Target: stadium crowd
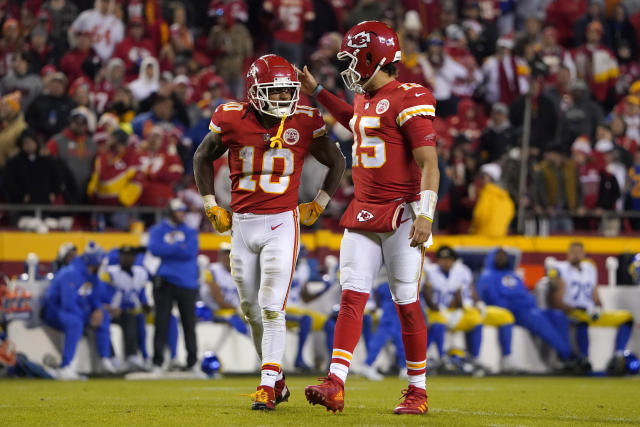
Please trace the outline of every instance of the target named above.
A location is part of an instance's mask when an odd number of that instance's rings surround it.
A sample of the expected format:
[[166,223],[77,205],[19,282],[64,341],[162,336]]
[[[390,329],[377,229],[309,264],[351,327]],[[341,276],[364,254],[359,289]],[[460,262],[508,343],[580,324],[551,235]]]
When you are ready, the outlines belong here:
[[[0,199],[7,203],[165,207],[176,193],[190,206],[190,225],[209,230],[208,221],[200,221],[201,206],[192,177],[192,155],[207,131],[212,111],[223,102],[244,99],[244,73],[255,57],[273,51],[299,66],[308,64],[324,86],[347,100],[352,97],[339,76],[342,66],[336,58],[344,30],[365,19],[381,19],[399,32],[403,55],[398,67],[399,81],[419,83],[431,88],[437,101],[436,127],[441,175],[438,229],[443,232],[499,236],[513,230],[514,209],[522,202],[530,212],[549,219],[550,232],[633,230],[640,227],[638,219],[603,221],[603,211],[640,211],[640,67],[638,63],[640,12],[637,2],[616,0],[525,1],[505,0],[425,0],[381,1],[369,0],[213,1],[90,0],[0,0]],[[319,226],[334,229],[354,190],[348,173]],[[530,90],[532,119],[525,195],[520,198],[519,191],[526,95]],[[311,199],[322,182],[322,166],[310,159],[305,165],[300,193],[303,200]],[[225,157],[216,164],[218,201],[224,205],[231,197]],[[349,164],[352,134],[326,114],[333,138],[339,142]],[[127,213],[112,213],[106,219],[106,226],[126,230],[135,218]],[[19,216],[8,215],[2,222],[16,226]],[[303,97],[300,103],[312,105],[314,100]],[[76,227],[97,226],[78,221]]]

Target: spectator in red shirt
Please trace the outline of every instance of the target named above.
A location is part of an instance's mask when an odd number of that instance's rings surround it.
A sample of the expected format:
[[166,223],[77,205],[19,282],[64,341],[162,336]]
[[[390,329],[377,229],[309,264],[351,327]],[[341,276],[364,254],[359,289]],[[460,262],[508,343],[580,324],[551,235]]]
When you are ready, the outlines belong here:
[[128,33],[124,40],[117,45],[114,51],[113,57],[123,59],[126,69],[126,75],[127,81],[133,80],[138,74],[139,68],[143,59],[149,56],[157,57],[157,52],[152,39],[145,36],[145,31],[144,20],[140,17],[134,17],[129,22],[128,29]]
[[304,53],[303,46],[305,27],[307,23],[313,21],[315,17],[313,5],[310,0],[268,0],[263,3],[263,7],[266,12],[275,16],[277,26],[273,34],[273,40],[272,49],[274,53],[283,57],[291,63],[295,65],[302,66],[304,59]]
[[65,73],[69,81],[73,82],[78,78],[84,76],[93,78],[96,72],[100,67],[100,59],[92,48],[91,33],[86,31],[78,31],[74,41],[74,48],[64,55],[60,63],[60,70]]
[[619,73],[617,60],[610,49],[603,45],[601,41],[603,37],[603,27],[599,21],[593,21],[587,26],[586,35],[586,43],[575,49],[572,53],[576,68],[578,78],[585,80],[589,85],[590,91],[593,97],[599,102],[611,101]]
[[149,133],[140,153],[140,170],[143,175],[143,190],[142,195],[139,201],[139,205],[149,206],[166,207],[169,201],[174,196],[173,188],[180,180],[184,171],[182,163],[176,152],[175,146],[167,146],[165,139],[166,139],[164,130],[156,125]]

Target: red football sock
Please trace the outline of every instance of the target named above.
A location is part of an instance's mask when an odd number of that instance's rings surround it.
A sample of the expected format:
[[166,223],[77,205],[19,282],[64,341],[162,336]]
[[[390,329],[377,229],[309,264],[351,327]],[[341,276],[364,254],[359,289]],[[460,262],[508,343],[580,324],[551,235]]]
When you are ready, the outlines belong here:
[[359,292],[348,290],[343,290],[341,298],[341,304],[335,330],[330,372],[336,375],[344,382],[346,378],[354,350],[359,340],[361,334],[364,308],[369,297],[368,293]]
[[425,319],[418,300],[410,304],[402,305],[396,304],[396,309],[401,323],[402,331],[402,336],[407,364],[407,372],[410,382],[417,386],[424,388],[424,381],[426,369],[427,331]]

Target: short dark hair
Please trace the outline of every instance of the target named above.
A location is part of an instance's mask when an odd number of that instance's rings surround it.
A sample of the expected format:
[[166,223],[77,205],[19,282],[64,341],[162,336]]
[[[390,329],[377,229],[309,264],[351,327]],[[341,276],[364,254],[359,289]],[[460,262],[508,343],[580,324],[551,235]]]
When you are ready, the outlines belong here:
[[395,62],[394,62],[386,64],[379,70],[384,72],[391,77],[395,77],[396,76],[398,72],[397,67]]
[[154,96],[153,103],[153,105],[156,105],[166,101],[172,101],[173,103],[173,99],[169,96],[156,93]]
[[40,147],[40,142],[35,132],[29,128],[25,128],[19,135],[16,141],[16,146],[21,149],[26,139],[30,139],[34,140]]

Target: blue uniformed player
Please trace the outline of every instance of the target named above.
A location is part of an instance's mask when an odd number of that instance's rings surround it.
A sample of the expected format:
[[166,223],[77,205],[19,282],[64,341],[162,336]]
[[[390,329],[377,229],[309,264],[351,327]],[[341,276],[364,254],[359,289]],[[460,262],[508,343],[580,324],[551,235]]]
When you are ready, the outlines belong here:
[[[107,296],[106,301],[113,318],[113,322],[118,324],[122,327],[124,342],[124,351],[127,364],[129,369],[146,369],[148,364],[148,353],[146,347],[146,314],[151,312],[146,293],[146,285],[150,280],[149,272],[143,266],[136,262],[137,258],[141,257],[143,251],[125,244],[116,251],[118,262],[114,265],[108,265],[100,273],[100,279],[105,285]],[[141,356],[137,355],[140,350]]]
[[491,251],[487,256],[485,262],[485,267],[477,282],[477,291],[479,296],[486,304],[507,308],[515,316],[515,324],[527,329],[534,335],[538,336],[555,350],[560,358],[565,364],[567,368],[582,370],[586,367],[586,361],[576,359],[572,351],[568,338],[568,330],[559,332],[554,325],[543,311],[537,306],[535,296],[527,289],[522,281],[514,272],[514,266],[504,249],[500,248]]
[[240,302],[238,291],[231,275],[230,256],[230,244],[225,242],[221,244],[217,262],[212,264],[206,255],[198,255],[198,263],[200,271],[200,298],[205,307],[201,310],[200,317],[218,323],[226,323],[232,326],[235,330],[244,335],[248,335],[249,331],[247,325],[239,314]]
[[551,287],[550,302],[552,307],[565,313],[571,322],[576,324],[576,336],[579,349],[582,357],[588,357],[589,342],[588,331],[588,326],[607,327],[614,327],[618,330],[615,342],[614,357],[621,358],[631,335],[633,324],[633,317],[630,311],[624,310],[609,310],[603,311],[597,288],[597,270],[593,262],[585,258],[584,248],[582,242],[573,242],[569,247],[566,261],[556,262],[554,267],[549,270],[548,275]]
[[[429,327],[428,334],[428,343],[436,342],[440,357],[444,357],[444,342],[446,330],[464,332],[468,351],[475,362],[479,356],[482,339],[482,325],[497,327],[503,356],[501,363],[503,371],[512,369],[511,348],[512,327],[514,322],[514,317],[507,309],[493,305],[488,305],[478,299],[473,283],[473,275],[470,269],[461,261],[453,248],[445,245],[440,247],[436,252],[436,263],[427,265],[425,269],[425,286],[423,290],[424,298],[428,308],[427,317]],[[444,363],[448,364],[445,356]]]
[[108,372],[115,373],[115,368],[111,360],[111,354],[109,330],[110,319],[102,305],[102,291],[97,274],[105,252],[93,242],[89,242],[83,253],[57,272],[45,294],[43,304],[43,319],[46,324],[64,333],[64,342],[61,366],[58,373],[58,379],[81,379],[82,377],[72,368],[71,363],[75,355],[77,346],[87,326],[95,331],[98,354],[102,357],[102,368]]

